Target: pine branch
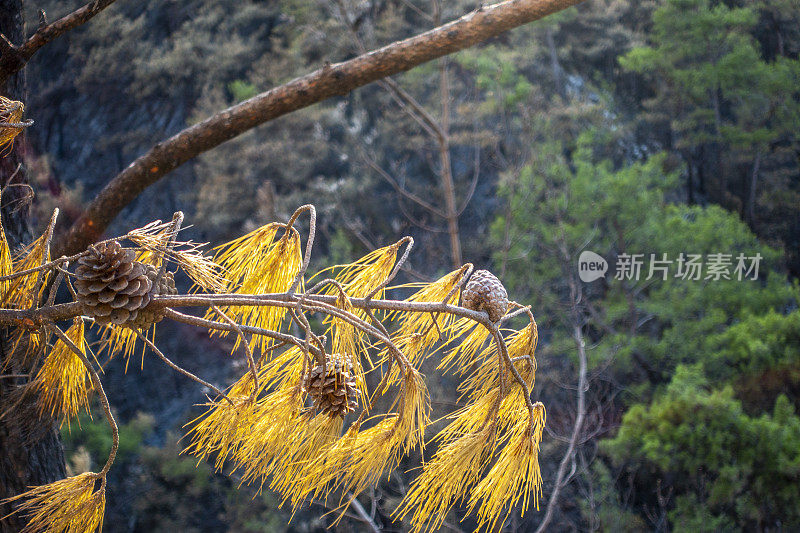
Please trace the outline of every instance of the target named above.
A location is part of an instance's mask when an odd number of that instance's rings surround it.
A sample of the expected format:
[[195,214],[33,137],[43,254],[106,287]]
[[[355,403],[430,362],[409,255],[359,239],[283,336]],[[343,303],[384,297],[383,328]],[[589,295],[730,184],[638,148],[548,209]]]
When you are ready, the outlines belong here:
[[408,39],[394,43],[344,62],[324,66],[316,71],[226,109],[186,129],[156,145],[128,166],[108,183],[71,228],[56,256],[84,249],[101,235],[118,213],[148,187],[176,168],[195,157],[261,124],[334,96],[343,95],[357,88],[474,45],[514,28],[577,4],[583,0],[507,0],[492,6],[483,7],[449,23]]

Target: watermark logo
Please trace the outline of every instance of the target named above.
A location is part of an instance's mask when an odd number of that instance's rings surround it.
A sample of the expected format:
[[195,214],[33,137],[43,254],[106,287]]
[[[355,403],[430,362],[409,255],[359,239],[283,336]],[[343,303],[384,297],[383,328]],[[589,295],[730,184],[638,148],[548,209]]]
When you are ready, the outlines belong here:
[[608,269],[608,263],[603,257],[591,251],[584,251],[579,255],[578,268],[579,276],[582,281],[588,283],[604,277]]
[[[614,279],[635,281],[657,279],[665,280],[672,278],[697,281],[744,280],[757,280],[759,276],[759,268],[762,257],[760,253],[750,256],[740,253],[736,255],[729,253],[710,253],[705,255],[686,253],[681,253],[672,259],[666,253],[658,254],[634,254],[620,253],[614,266]],[[607,261],[600,255],[590,251],[585,251],[580,254],[578,262],[578,271],[581,281],[588,283],[605,277],[609,267]]]

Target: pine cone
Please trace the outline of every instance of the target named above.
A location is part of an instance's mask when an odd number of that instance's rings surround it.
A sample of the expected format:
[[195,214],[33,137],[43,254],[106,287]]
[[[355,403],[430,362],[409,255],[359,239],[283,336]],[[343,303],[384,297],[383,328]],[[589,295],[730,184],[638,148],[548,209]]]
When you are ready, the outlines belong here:
[[[152,265],[145,265],[147,278],[151,281],[152,287],[149,294],[151,297],[157,295],[172,295],[177,294],[173,273],[165,271],[157,285],[155,283],[158,272],[158,268]],[[152,325],[162,320],[165,315],[165,308],[155,308],[149,304],[139,311],[136,317],[130,320],[127,325],[130,327],[145,330],[149,329]]]
[[478,270],[472,274],[462,293],[462,302],[463,306],[469,309],[477,311],[486,311],[491,321],[496,322],[500,320],[505,314],[508,308],[508,299],[506,290],[498,278],[490,272],[486,270]]
[[78,301],[83,304],[84,312],[102,324],[111,324],[124,325],[137,318],[138,312],[150,303],[149,292],[153,284],[146,274],[146,266],[134,260],[134,251],[124,250],[116,240],[89,247],[89,253],[78,260],[79,264],[75,273],[77,278],[75,288],[78,294]]
[[332,355],[325,365],[315,365],[307,375],[304,383],[305,389],[311,397],[316,408],[321,412],[343,417],[349,412],[354,411],[357,407],[357,391],[355,377],[352,366],[343,355]]

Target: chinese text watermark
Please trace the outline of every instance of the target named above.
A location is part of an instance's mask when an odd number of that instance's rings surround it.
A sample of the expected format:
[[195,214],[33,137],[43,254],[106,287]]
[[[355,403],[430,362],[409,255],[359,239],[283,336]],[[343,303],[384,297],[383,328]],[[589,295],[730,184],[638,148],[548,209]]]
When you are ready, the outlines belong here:
[[[668,253],[654,254],[632,254],[622,253],[617,256],[614,279],[621,280],[643,280],[675,278],[685,280],[707,280],[711,281],[728,280],[757,280],[762,258],[759,252],[751,256],[743,254],[716,253],[702,254],[681,253],[676,257],[669,257]],[[583,251],[578,259],[578,270],[580,279],[587,283],[605,276],[609,268],[608,263],[602,256],[590,251]]]

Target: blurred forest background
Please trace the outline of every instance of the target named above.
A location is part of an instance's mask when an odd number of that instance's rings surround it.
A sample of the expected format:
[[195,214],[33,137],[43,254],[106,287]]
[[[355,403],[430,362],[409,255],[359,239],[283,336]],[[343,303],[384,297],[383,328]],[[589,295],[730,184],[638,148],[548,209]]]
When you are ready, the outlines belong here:
[[[417,241],[404,280],[434,280],[463,259],[502,278],[512,299],[532,306],[540,327],[536,395],[549,409],[541,457],[545,488],[541,511],[508,518],[507,531],[535,531],[553,490],[559,465],[563,474],[550,531],[800,531],[800,313],[798,309],[800,254],[800,5],[796,0],[593,0],[468,50],[264,125],[185,165],[148,190],[116,220],[112,234],[185,210],[191,239],[219,244],[269,221],[286,219],[297,206],[311,201],[321,213],[312,270],[357,258],[408,233]],[[28,116],[36,121],[24,141],[41,225],[58,204],[65,229],[104,184],[152,144],[221,109],[318,67],[420,32],[477,8],[476,0],[448,0],[439,7],[425,0],[120,0],[95,20],[51,43],[27,66]],[[292,518],[270,491],[237,486],[239,481],[179,453],[181,426],[201,412],[198,386],[149,359],[132,358],[127,375],[122,357],[105,367],[106,388],[122,424],[121,459],[110,475],[106,523],[107,531],[322,531],[333,519],[316,503],[303,508]],[[762,255],[757,280],[714,280],[654,279],[579,281],[576,258],[586,248],[614,263],[620,254],[727,254]],[[180,364],[222,387],[242,372],[243,360],[231,360],[226,342],[185,326],[161,324],[158,344]],[[77,472],[104,460],[111,439],[101,415],[63,430],[69,461]],[[360,502],[385,532],[405,530],[389,518],[420,463],[417,455]],[[436,376],[434,360],[425,369],[435,418],[459,405],[453,381]],[[77,0],[39,0],[28,7],[46,9],[52,19],[80,5]],[[471,531],[475,524],[457,509],[445,529]],[[366,525],[348,514],[335,531],[363,531]],[[563,460],[574,433],[574,452]]]

